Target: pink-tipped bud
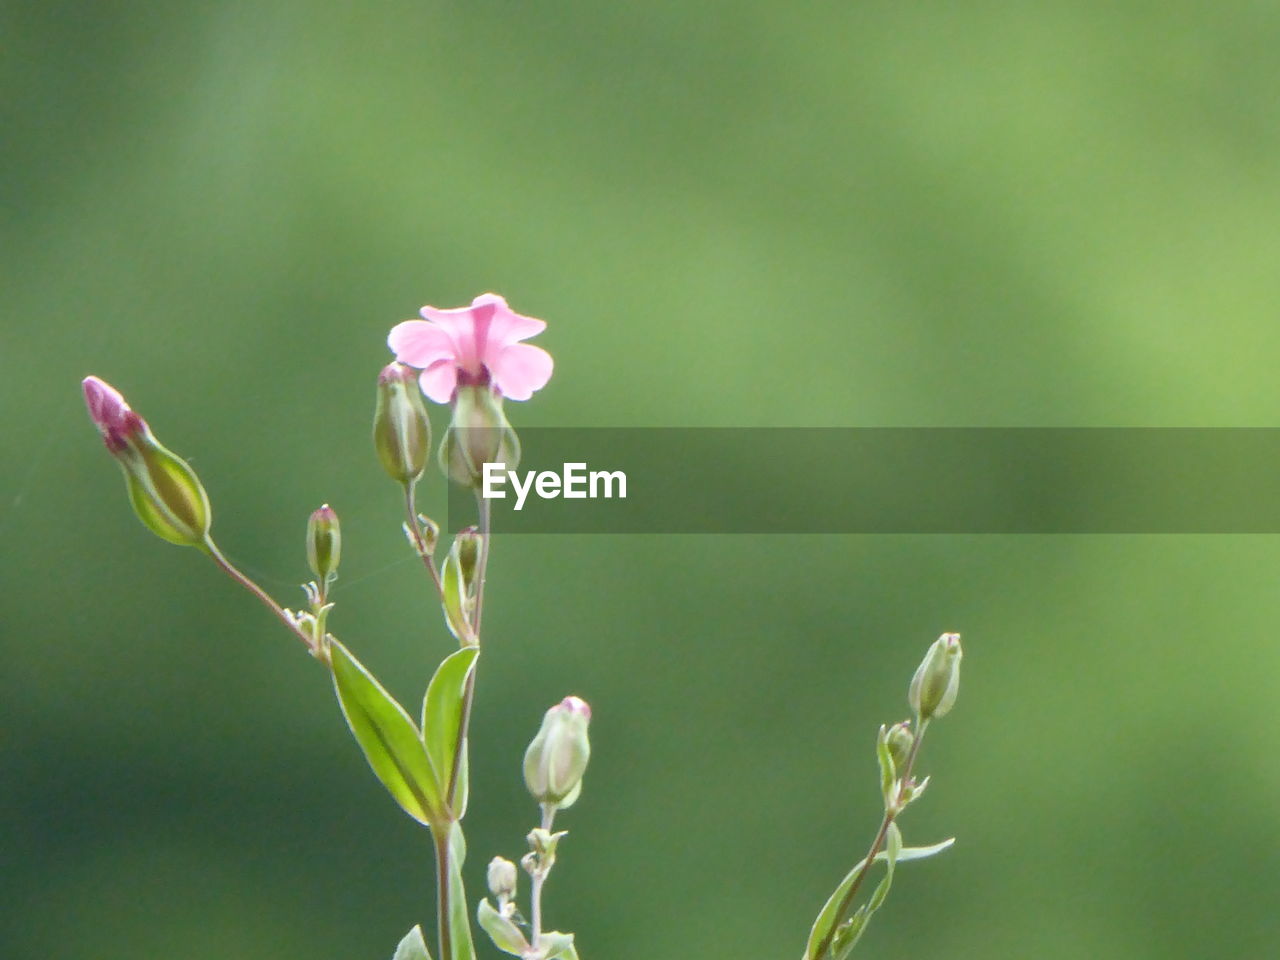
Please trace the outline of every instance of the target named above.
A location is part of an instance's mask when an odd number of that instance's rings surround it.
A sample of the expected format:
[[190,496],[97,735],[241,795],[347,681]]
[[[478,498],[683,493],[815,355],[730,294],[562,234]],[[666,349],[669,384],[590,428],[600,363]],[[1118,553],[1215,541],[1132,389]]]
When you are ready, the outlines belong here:
[[102,436],[109,450],[116,454],[125,448],[127,435],[146,430],[146,423],[133,412],[119,391],[95,376],[88,376],[82,382],[84,397],[90,417]]
[[123,468],[131,502],[140,520],[158,536],[178,545],[197,546],[206,542],[211,519],[209,501],[200,481],[189,465],[160,444],[142,418],[132,410],[119,392],[98,377],[84,378],[82,386],[89,414],[109,450]]
[[540,804],[563,809],[573,804],[580,794],[582,780],[590,755],[588,729],[591,713],[589,705],[580,698],[572,695],[547,711],[539,731],[527,750],[524,761],[524,774],[528,790]]

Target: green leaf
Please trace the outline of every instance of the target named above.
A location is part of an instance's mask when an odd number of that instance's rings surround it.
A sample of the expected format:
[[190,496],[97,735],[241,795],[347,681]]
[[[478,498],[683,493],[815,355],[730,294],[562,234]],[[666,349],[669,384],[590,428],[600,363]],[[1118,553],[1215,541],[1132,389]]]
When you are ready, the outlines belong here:
[[894,802],[893,794],[897,778],[897,773],[888,743],[886,726],[881,725],[877,739],[877,757],[879,764],[881,779],[881,788],[886,808]]
[[[440,782],[447,789],[456,757],[461,726],[464,693],[479,654],[478,647],[464,647],[445,658],[432,677],[423,703],[422,720],[423,740],[434,769],[439,772]],[[461,818],[465,810],[467,799],[467,759],[464,743],[462,762],[459,766],[459,781],[454,791],[453,803],[445,803],[453,809],[455,818]]]
[[900,830],[895,823],[890,823],[887,833],[885,854],[886,873],[871,896],[868,903],[868,919],[883,903],[891,887],[895,868],[902,849],[902,838]]
[[392,960],[431,960],[429,952],[420,926],[414,926],[402,940],[398,946]]
[[574,943],[574,935],[552,931],[543,933],[538,946],[546,952],[547,960],[577,960],[578,957]]
[[475,638],[467,613],[466,585],[456,551],[451,551],[444,562],[441,572],[442,581],[441,585],[442,603],[446,624],[453,636],[462,644],[475,644]]
[[427,750],[413,721],[400,705],[345,647],[335,640],[331,644],[331,665],[337,694],[348,724],[374,772],[392,796],[410,816],[424,824],[445,819],[439,783]]
[[832,960],[844,960],[852,954],[853,950],[860,939],[869,919],[869,912],[865,904],[858,908],[850,919],[841,925],[833,938],[830,953]]
[[449,827],[450,870],[449,875],[450,897],[450,913],[447,919],[450,928],[452,957],[447,960],[476,960],[476,956],[471,931],[469,910],[461,871],[466,854],[465,839],[460,825],[455,820]]
[[[823,960],[817,953],[817,949],[840,919],[837,913],[840,904],[847,892],[854,882],[866,861],[864,857],[857,862],[833,892],[820,912],[812,928],[806,953],[806,960]],[[954,844],[955,839],[951,838],[936,844],[925,847],[901,847],[896,858],[897,863],[926,858],[941,852]],[[873,862],[881,862],[888,859],[888,850],[882,850],[876,854]]]
[[477,909],[477,921],[480,926],[489,936],[495,946],[504,952],[522,958],[529,949],[529,943],[513,919],[501,913],[486,899],[481,899]]

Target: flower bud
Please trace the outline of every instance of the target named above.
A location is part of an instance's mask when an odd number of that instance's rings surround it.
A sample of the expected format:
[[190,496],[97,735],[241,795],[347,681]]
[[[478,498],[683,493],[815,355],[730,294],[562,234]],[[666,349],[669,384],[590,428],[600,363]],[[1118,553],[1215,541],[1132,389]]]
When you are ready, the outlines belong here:
[[590,753],[588,728],[591,712],[587,702],[571,695],[546,712],[539,731],[527,750],[524,760],[524,777],[530,793],[541,804],[567,809],[577,799]]
[[909,702],[921,724],[935,717],[942,717],[951,709],[957,696],[962,652],[959,633],[945,633],[934,642],[914,675],[909,690]]
[[121,465],[132,505],[140,520],[154,533],[172,543],[198,547],[206,542],[211,521],[211,512],[207,494],[190,466],[159,443],[144,420],[132,410],[119,392],[95,376],[81,382],[88,411],[107,448]]
[[416,483],[423,474],[431,446],[431,427],[414,371],[400,363],[391,363],[379,373],[373,432],[375,449],[384,468],[392,478],[403,484]]
[[489,890],[498,902],[500,908],[515,898],[517,890],[518,872],[515,864],[510,861],[500,857],[495,857],[487,867],[487,881]]
[[453,416],[439,450],[440,467],[449,479],[464,486],[478,487],[482,483],[484,463],[503,463],[508,471],[516,468],[521,456],[519,439],[505,415],[502,397],[486,385],[465,385],[458,388],[453,401]]
[[909,722],[900,722],[889,728],[886,736],[888,749],[896,770],[900,776],[905,773],[907,763],[910,757],[915,740]]
[[483,537],[476,526],[468,526],[460,531],[456,536],[453,548],[457,551],[460,570],[463,578],[469,589],[474,585],[476,572],[483,543]]
[[320,584],[331,582],[336,575],[341,553],[341,539],[340,526],[337,513],[326,503],[310,515],[307,528],[307,553],[309,566]]

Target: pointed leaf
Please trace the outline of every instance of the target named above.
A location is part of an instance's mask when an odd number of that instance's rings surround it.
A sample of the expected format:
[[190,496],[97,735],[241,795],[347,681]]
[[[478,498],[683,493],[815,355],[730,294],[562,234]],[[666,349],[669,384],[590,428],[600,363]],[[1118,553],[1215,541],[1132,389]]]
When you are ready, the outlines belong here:
[[902,838],[900,830],[895,823],[890,823],[887,833],[885,854],[886,872],[870,898],[868,904],[868,919],[883,903],[891,887],[895,868],[902,849]]
[[[810,934],[805,960],[822,960],[817,954],[817,949],[840,919],[837,915],[838,907],[864,865],[865,857],[856,863],[833,892],[816,919]],[[954,845],[955,837],[936,844],[924,847],[902,847],[895,858],[898,863],[930,857]],[[882,850],[874,857],[874,862],[882,862],[888,858],[888,851]]]
[[344,646],[335,640],[331,644],[331,663],[336,691],[347,722],[375,774],[404,810],[424,825],[443,818],[440,786],[425,746],[414,723],[401,706]]
[[452,551],[446,558],[441,571],[441,585],[442,603],[446,624],[453,636],[462,644],[475,644],[475,637],[467,613],[466,585],[456,551]]
[[539,948],[545,951],[547,960],[577,960],[577,954],[574,942],[574,935],[551,931],[543,933],[539,943]]
[[889,748],[887,735],[888,729],[885,725],[881,725],[878,735],[876,752],[879,765],[881,781],[881,788],[886,808],[893,803],[897,778],[897,773],[891,752]]
[[[424,700],[422,716],[423,739],[435,770],[439,772],[441,783],[447,787],[447,782],[453,771],[461,726],[464,694],[479,654],[478,647],[464,647],[445,658],[432,677]],[[459,782],[454,791],[454,815],[460,818],[466,807],[466,746],[459,771]]]
[[498,949],[513,956],[523,957],[529,949],[529,944],[523,933],[512,918],[503,914],[491,904],[488,899],[481,899],[477,909],[477,922]]
[[424,938],[421,926],[415,926],[402,940],[397,948],[392,960],[431,960]]
[[466,894],[461,872],[466,853],[465,839],[460,825],[455,821],[450,824],[449,842],[450,860],[449,882],[450,890],[450,914],[447,920],[450,930],[452,949],[452,957],[447,960],[476,960],[470,924],[470,911],[467,904]]

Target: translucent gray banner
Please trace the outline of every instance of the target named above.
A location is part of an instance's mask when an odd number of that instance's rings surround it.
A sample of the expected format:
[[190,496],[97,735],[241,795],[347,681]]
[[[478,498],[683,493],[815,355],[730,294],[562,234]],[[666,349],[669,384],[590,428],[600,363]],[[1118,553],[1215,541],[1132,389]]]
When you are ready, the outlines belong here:
[[[490,469],[494,528],[505,533],[870,533],[874,534],[1073,533],[1280,533],[1280,428],[977,428],[577,429],[520,429],[524,457],[513,475]],[[475,521],[475,500],[463,487],[450,486],[449,529]]]

